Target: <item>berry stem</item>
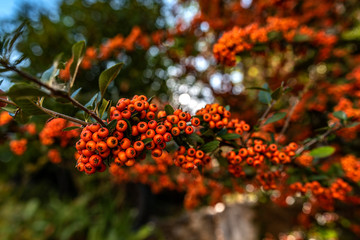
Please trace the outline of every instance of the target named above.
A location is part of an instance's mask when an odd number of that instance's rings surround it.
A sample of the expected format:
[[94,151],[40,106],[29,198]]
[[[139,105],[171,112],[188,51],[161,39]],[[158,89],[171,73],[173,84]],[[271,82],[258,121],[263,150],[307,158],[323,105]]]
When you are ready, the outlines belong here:
[[72,104],[85,112],[95,119],[100,125],[105,127],[106,125],[96,114],[96,113],[88,109],[83,105],[79,102],[73,98],[66,92],[59,90],[56,89],[44,83],[35,77],[27,73],[20,70],[16,67],[11,65],[4,61],[0,61],[0,64],[6,69],[15,72],[20,76],[50,91],[53,96],[55,96],[63,98],[69,100]]
[[[36,106],[38,107],[45,112],[50,115],[57,118],[62,118],[67,120],[84,126],[85,125],[89,124],[88,123],[79,119],[71,117],[67,115],[60,113],[54,111],[43,107],[38,105]],[[3,102],[14,106],[19,107],[17,104],[9,100],[0,98],[0,102]]]

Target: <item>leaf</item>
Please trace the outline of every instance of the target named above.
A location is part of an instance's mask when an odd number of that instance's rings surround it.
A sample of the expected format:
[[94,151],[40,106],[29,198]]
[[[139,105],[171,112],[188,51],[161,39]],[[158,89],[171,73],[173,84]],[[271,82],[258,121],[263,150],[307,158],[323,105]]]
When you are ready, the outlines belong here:
[[341,111],[335,111],[337,112],[333,112],[333,116],[341,120],[347,120],[347,116],[345,112]]
[[148,101],[146,102],[151,103],[152,99],[156,96],[152,96],[146,100]]
[[15,113],[16,112],[18,108],[15,106],[11,105],[7,105],[7,106],[1,108],[1,109],[10,113]]
[[74,91],[71,95],[71,98],[74,98],[78,95],[82,88],[78,88],[78,89]]
[[227,111],[230,111],[230,106],[228,105],[226,105],[225,108]]
[[40,97],[49,96],[48,94],[40,89],[29,84],[23,83],[16,83],[18,84],[14,84],[8,91],[6,95],[7,95],[14,100],[15,99],[22,99],[32,97]]
[[284,88],[280,87],[278,88],[272,93],[271,94],[271,98],[275,100],[278,100],[281,96],[283,93],[283,89]]
[[297,33],[297,35],[296,33],[293,39],[294,42],[305,42],[310,40],[309,36],[307,35],[305,35]]
[[360,123],[360,122],[354,122],[352,123],[347,125],[346,128],[349,128],[358,126]]
[[335,152],[335,148],[330,146],[321,146],[323,147],[319,147],[314,149],[310,151],[310,155],[314,157],[321,158],[327,157],[331,155]]
[[223,135],[220,137],[224,140],[230,140],[239,139],[241,136],[239,134],[233,133],[228,133]]
[[29,99],[15,99],[14,101],[21,109],[25,114],[30,115],[37,115],[48,114],[45,112],[40,108],[34,102]]
[[20,124],[24,124],[28,122],[30,118],[30,116],[22,111],[22,109],[19,109],[16,113],[14,117],[14,120],[20,123]]
[[115,119],[111,121],[106,127],[109,131],[110,133],[115,129],[117,122],[117,120]]
[[174,112],[174,110],[172,106],[170,105],[166,105],[165,107],[165,111],[167,115],[172,115]]
[[216,141],[212,141],[208,143],[207,143],[200,148],[206,153],[211,152],[215,150],[219,147],[220,141],[214,140]]
[[262,88],[259,92],[258,97],[259,97],[259,101],[264,104],[270,104],[271,100],[272,100],[270,92],[271,92],[267,83],[263,84]]
[[104,99],[103,100],[99,110],[99,116],[101,119],[104,113],[108,107],[110,103],[110,100],[108,101]]
[[92,106],[98,96],[99,93],[96,94],[91,98],[89,102],[84,105],[86,107]]
[[146,145],[153,141],[151,138],[145,138],[147,139],[143,139],[142,142]]
[[85,52],[85,41],[79,41],[72,46],[72,59],[73,61],[70,67],[70,88],[73,86],[77,73]]
[[264,125],[272,123],[277,121],[283,118],[288,114],[284,112],[279,112],[277,113],[276,113],[271,117],[267,119]]
[[194,133],[190,134],[192,135],[187,135],[186,138],[188,142],[192,145],[197,145],[197,143],[204,144],[204,141],[198,134]]
[[245,89],[250,90],[259,90],[267,92],[270,92],[270,89],[266,88],[258,87],[250,87]]
[[105,70],[100,74],[99,81],[99,87],[101,95],[101,99],[103,97],[108,86],[117,76],[119,73],[123,65],[123,63],[119,63]]
[[72,126],[70,127],[65,128],[61,131],[71,131],[72,130],[82,128],[78,126]]

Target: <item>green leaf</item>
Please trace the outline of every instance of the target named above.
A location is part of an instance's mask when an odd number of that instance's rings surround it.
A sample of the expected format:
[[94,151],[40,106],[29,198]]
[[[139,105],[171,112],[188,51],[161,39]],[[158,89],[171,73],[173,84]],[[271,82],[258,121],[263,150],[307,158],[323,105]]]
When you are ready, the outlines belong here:
[[19,109],[16,113],[14,117],[14,120],[20,123],[20,124],[24,124],[28,122],[30,118],[30,116],[22,111],[22,109]]
[[310,40],[309,36],[308,35],[298,34],[299,33],[295,34],[294,38],[293,39],[294,42],[305,42]]
[[259,97],[259,101],[264,104],[270,104],[271,100],[272,100],[270,92],[271,92],[267,83],[263,84],[262,88],[259,92],[258,97]]
[[170,105],[166,105],[165,107],[165,111],[167,115],[172,115],[174,112],[174,110],[172,106]]
[[277,121],[283,118],[287,115],[285,112],[280,112],[276,113],[271,117],[267,119],[264,125],[272,123]]
[[230,140],[239,139],[241,136],[239,134],[233,133],[228,133],[221,136],[221,138],[225,140]]
[[119,63],[105,70],[100,74],[99,81],[99,87],[101,95],[101,99],[103,97],[108,86],[117,76],[119,73],[123,65],[123,63]]
[[7,105],[7,106],[1,108],[1,109],[10,113],[15,113],[16,112],[18,108],[15,106],[11,105]]
[[230,111],[230,106],[228,105],[226,105],[225,108],[227,111]]
[[82,88],[78,88],[78,89],[74,91],[71,95],[71,98],[74,98],[78,95]]
[[72,130],[82,128],[78,126],[72,126],[70,127],[65,128],[61,131],[71,131]]
[[267,92],[270,92],[270,89],[261,87],[249,87],[245,89],[250,90],[259,90]]
[[92,106],[97,98],[99,94],[98,92],[97,94],[96,94],[91,98],[89,102],[84,105],[86,107]]
[[314,149],[310,151],[310,155],[314,157],[321,158],[327,157],[331,155],[335,152],[335,148],[330,146],[321,146],[323,147],[319,147]]
[[16,83],[18,84],[14,84],[8,91],[6,95],[7,95],[12,99],[22,99],[32,97],[40,97],[49,96],[47,93],[36,87],[25,83]]
[[152,96],[146,100],[148,101],[146,102],[151,103],[152,99],[156,96]]
[[108,101],[104,99],[103,98],[102,103],[99,110],[99,116],[101,119],[104,113],[108,107],[110,103],[110,100]]
[[341,111],[335,111],[337,112],[333,112],[333,116],[341,120],[347,120],[347,116],[345,112]]
[[271,94],[271,98],[275,100],[278,100],[281,96],[283,93],[283,89],[284,88],[280,87],[278,88],[272,93]]
[[147,139],[143,139],[142,142],[146,145],[153,141],[151,138],[145,138]]
[[190,134],[192,135],[188,135],[187,134],[186,139],[190,144],[195,146],[196,145],[198,144],[196,143],[204,144],[204,141],[198,134],[194,133]]
[[111,121],[106,127],[109,131],[110,133],[115,129],[117,122],[117,120],[115,119]]
[[349,128],[357,126],[360,124],[360,122],[353,122],[349,124],[345,127],[348,128]]
[[30,115],[37,115],[48,114],[42,110],[41,109],[41,108],[32,101],[29,99],[17,99],[13,101],[21,108],[21,109],[25,114]]
[[216,141],[212,141],[208,143],[207,143],[200,148],[206,153],[211,152],[215,150],[219,147],[220,141],[214,140]]
[[79,41],[72,46],[72,57],[73,61],[70,67],[70,88],[73,86],[78,70],[83,58],[83,56],[85,53],[85,41]]

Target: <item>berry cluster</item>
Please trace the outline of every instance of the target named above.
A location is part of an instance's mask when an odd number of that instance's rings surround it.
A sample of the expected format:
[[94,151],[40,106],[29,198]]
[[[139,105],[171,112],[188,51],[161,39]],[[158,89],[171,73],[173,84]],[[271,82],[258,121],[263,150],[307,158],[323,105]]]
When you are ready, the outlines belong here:
[[206,165],[206,164],[210,163],[211,157],[203,152],[201,149],[197,150],[194,148],[190,148],[186,149],[184,146],[180,146],[178,150],[174,153],[174,161],[175,165],[184,169],[185,169],[190,172],[191,171],[195,168]]
[[203,108],[197,111],[196,114],[197,115],[201,116],[204,121],[207,122],[210,128],[215,128],[220,129],[227,125],[229,123],[229,119],[231,115],[231,113],[222,106],[218,105],[220,104],[214,103],[216,104],[208,104]]
[[[162,110],[158,112],[158,105],[149,103],[147,97],[142,95],[140,96],[135,95],[132,99],[122,98],[117,102],[116,106],[110,108],[110,116],[109,120],[110,124],[106,127],[102,127],[97,123],[92,124],[85,127],[80,135],[81,139],[75,144],[79,155],[76,165],[79,171],[84,171],[89,174],[93,173],[97,170],[104,171],[106,167],[104,163],[104,159],[114,159],[114,163],[119,166],[133,166],[137,159],[144,159],[146,150],[150,150],[153,157],[158,158],[162,155],[167,143],[181,134],[191,134],[195,131],[192,125],[197,126],[200,124],[200,120],[196,118],[192,118],[190,114],[178,109],[169,114]],[[114,125],[114,127],[109,126]]]
[[264,162],[265,158],[269,159],[272,164],[283,164],[290,163],[291,159],[295,154],[295,151],[298,147],[296,143],[291,143],[287,146],[279,150],[277,144],[271,144],[269,145],[258,139],[253,140],[248,142],[248,146],[235,150],[228,152],[226,156],[229,164],[228,168],[230,173],[236,177],[240,177],[245,174],[242,170],[242,165],[247,165],[255,167],[261,166]]

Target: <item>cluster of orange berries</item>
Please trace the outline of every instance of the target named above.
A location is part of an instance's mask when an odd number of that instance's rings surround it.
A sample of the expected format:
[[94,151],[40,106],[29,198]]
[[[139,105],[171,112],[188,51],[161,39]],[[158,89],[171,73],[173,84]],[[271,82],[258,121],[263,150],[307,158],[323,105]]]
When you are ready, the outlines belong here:
[[10,143],[10,149],[14,154],[19,155],[17,156],[23,155],[27,148],[27,139],[23,139],[25,138],[18,140],[12,140]]
[[360,182],[360,161],[353,155],[349,155],[342,157],[340,161],[342,169],[344,170],[345,176],[355,182]]
[[305,167],[307,167],[311,166],[312,163],[314,158],[309,154],[311,152],[307,151],[306,151],[301,154],[301,155],[296,158],[296,162],[297,162],[301,165]]
[[256,179],[264,189],[265,190],[272,190],[277,189],[277,184],[276,180],[280,178],[282,174],[281,175],[281,171],[277,170],[278,171],[269,172],[265,172],[257,175],[256,178]]
[[295,156],[295,152],[299,146],[293,142],[286,146],[280,150],[276,144],[269,144],[269,145],[258,139],[253,139],[252,141],[248,141],[249,146],[228,152],[226,156],[229,164],[228,168],[230,173],[236,177],[240,177],[245,174],[242,170],[241,166],[246,164],[250,166],[257,167],[261,166],[264,162],[265,158],[269,159],[271,163],[275,164],[285,164],[291,162],[291,157]]
[[256,43],[264,43],[269,41],[268,33],[273,32],[281,33],[285,40],[289,42],[293,41],[294,37],[298,34],[305,36],[309,39],[309,41],[315,45],[321,45],[324,47],[319,54],[322,59],[326,58],[333,46],[337,41],[336,37],[332,35],[327,35],[323,30],[317,33],[313,30],[305,26],[299,27],[299,23],[297,20],[290,18],[267,17],[267,23],[264,27],[260,27],[258,23],[251,24],[243,28],[235,27],[232,30],[225,32],[214,46],[213,51],[215,57],[219,62],[229,66],[234,66],[236,62],[236,54],[250,50]]
[[13,119],[9,114],[9,113],[5,111],[1,111],[3,112],[0,112],[0,126],[6,125],[7,124]]
[[57,149],[51,149],[49,150],[47,155],[50,161],[55,164],[59,164],[62,160],[60,153]]
[[191,148],[186,149],[184,146],[180,146],[178,150],[174,153],[174,161],[175,165],[184,169],[185,169],[190,172],[191,171],[196,168],[200,166],[203,166],[210,163],[211,159],[211,157],[199,149],[197,151],[196,149],[191,147]]
[[324,187],[317,181],[308,182],[304,184],[299,183],[301,182],[294,183],[289,186],[291,190],[299,192],[303,194],[310,193],[317,199],[321,201],[325,201],[326,200],[331,202],[336,199],[341,201],[345,201],[347,197],[347,194],[352,191],[352,187],[346,182],[343,180],[339,178],[338,178],[328,187]]
[[57,119],[53,119],[46,123],[39,135],[40,140],[43,145],[49,145],[53,144],[56,140],[60,141],[60,146],[63,147],[67,146],[71,140],[78,137],[79,133],[78,129],[74,129],[69,131],[63,131],[64,128],[76,126],[78,125],[61,118],[55,118]]
[[196,114],[197,116],[201,116],[204,122],[208,123],[209,127],[211,128],[215,128],[220,129],[227,125],[229,122],[229,118],[231,117],[231,113],[222,106],[216,103],[212,104],[208,104],[203,108],[197,111]]
[[81,138],[76,144],[76,148],[80,155],[77,161],[77,167],[79,171],[84,171],[89,174],[94,173],[96,170],[103,171],[105,167],[103,160],[109,157],[114,158],[114,163],[120,166],[133,166],[135,163],[135,159],[145,159],[145,150],[150,150],[153,157],[156,158],[162,155],[167,143],[181,134],[192,134],[194,130],[193,126],[198,126],[201,121],[197,118],[193,118],[190,114],[178,109],[171,114],[167,114],[166,111],[158,111],[158,105],[147,102],[147,97],[142,95],[135,95],[132,99],[122,98],[117,102],[116,106],[110,108],[110,121],[115,123],[114,129],[109,129],[101,126],[97,123],[86,126],[82,131]]

